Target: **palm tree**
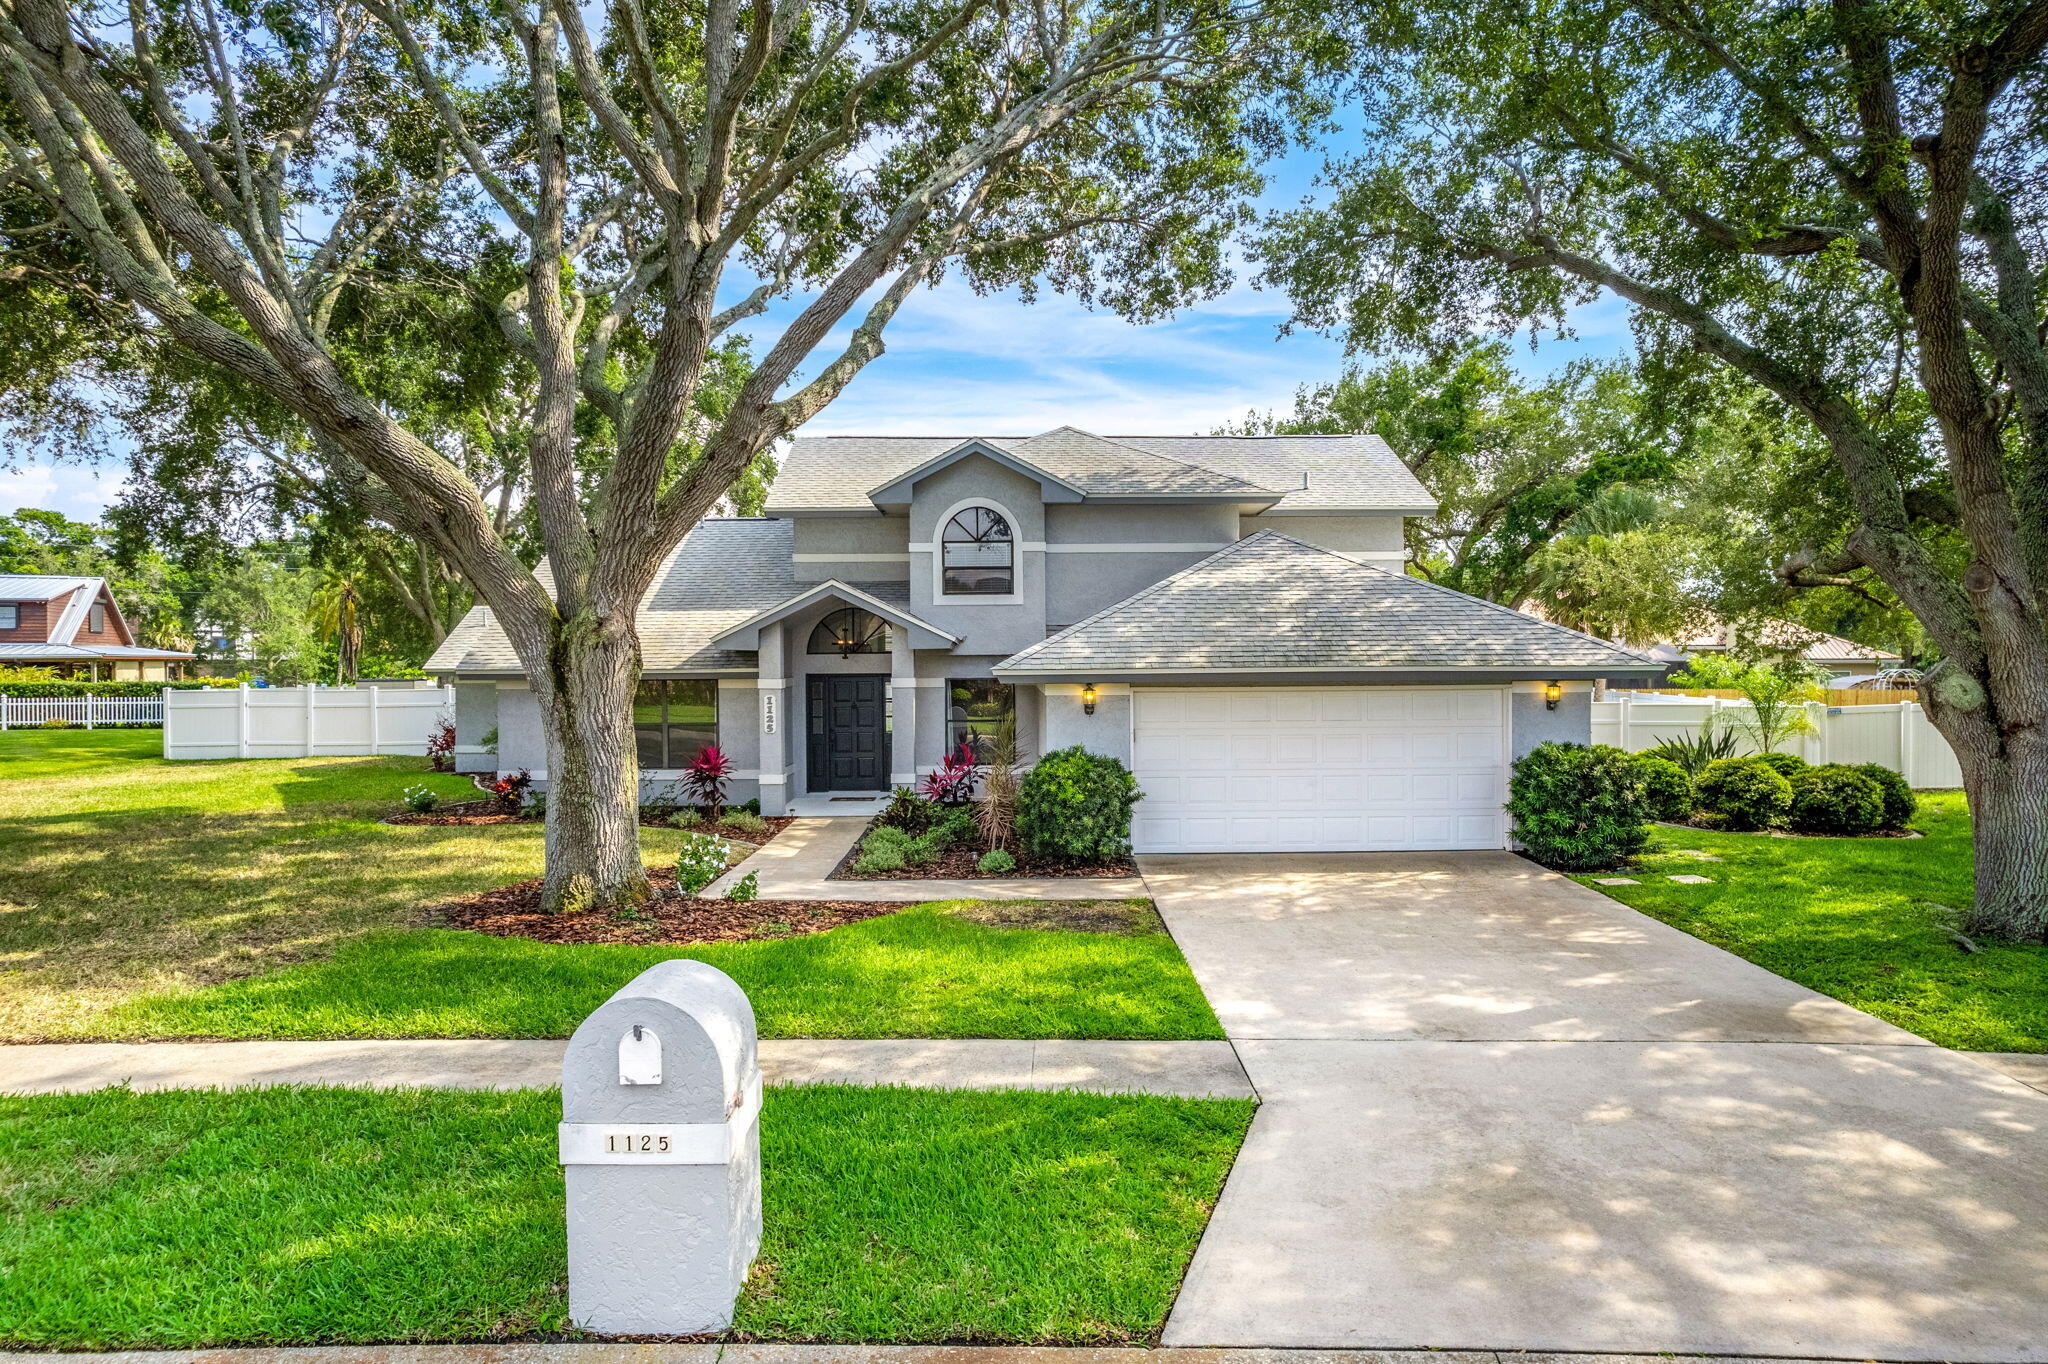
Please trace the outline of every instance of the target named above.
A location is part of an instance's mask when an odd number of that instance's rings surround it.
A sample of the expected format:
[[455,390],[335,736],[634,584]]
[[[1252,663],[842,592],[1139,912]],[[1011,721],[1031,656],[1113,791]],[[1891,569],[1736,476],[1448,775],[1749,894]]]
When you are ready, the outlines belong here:
[[331,567],[322,570],[320,582],[313,597],[311,612],[312,621],[323,637],[334,636],[337,646],[337,682],[342,685],[352,684],[356,680],[363,635],[361,616],[362,597],[357,578],[351,571]]

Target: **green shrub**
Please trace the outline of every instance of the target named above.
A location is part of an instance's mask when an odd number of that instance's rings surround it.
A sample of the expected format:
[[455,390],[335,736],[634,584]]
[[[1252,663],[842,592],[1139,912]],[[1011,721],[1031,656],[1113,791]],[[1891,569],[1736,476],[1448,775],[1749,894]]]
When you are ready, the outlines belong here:
[[1131,772],[1119,760],[1074,746],[1048,753],[1022,778],[1017,799],[1016,833],[1026,853],[1048,861],[1098,863],[1116,860],[1129,855],[1132,808],[1141,797]]
[[1741,831],[1765,829],[1781,823],[1791,807],[1792,785],[1771,765],[1743,757],[1713,761],[1695,784],[1699,805],[1723,817],[1724,828]]
[[895,847],[873,848],[865,846],[852,865],[852,871],[858,875],[882,875],[902,870],[905,864],[903,852]]
[[415,813],[429,813],[439,805],[441,799],[438,793],[431,788],[424,785],[416,785],[406,788],[403,794],[403,802],[409,810]]
[[1879,787],[1883,804],[1882,829],[1905,829],[1917,810],[1917,797],[1907,779],[1894,769],[1875,763],[1855,765],[1855,770],[1869,777]]
[[766,819],[757,814],[736,808],[728,811],[723,822],[727,827],[741,832],[759,835],[767,832],[769,825]]
[[1514,763],[1507,809],[1514,821],[1514,835],[1528,855],[1541,864],[1563,871],[1592,871],[1616,866],[1638,855],[1647,844],[1650,807],[1639,763],[1630,755],[1610,747],[1551,742],[1542,744]]
[[1788,782],[1796,780],[1797,776],[1808,768],[1809,764],[1802,758],[1792,754],[1776,752],[1766,752],[1747,756],[1747,761],[1768,766],[1785,778]]
[[1002,849],[994,849],[982,855],[977,862],[977,870],[980,874],[994,876],[1005,875],[1015,870],[1017,864],[1013,855]]
[[905,865],[911,868],[921,869],[933,865],[952,843],[941,828],[934,829],[907,842],[903,853]]
[[1879,784],[1860,771],[1846,765],[1830,764],[1808,767],[1792,782],[1792,798],[1788,820],[1794,830],[1817,834],[1845,836],[1873,833],[1883,825],[1884,796]]
[[879,817],[880,826],[901,829],[914,836],[929,829],[937,817],[939,806],[906,786],[893,790],[891,801]]
[[860,846],[863,852],[886,850],[894,851],[900,856],[904,853],[913,837],[899,826],[880,825],[871,829],[864,838]]
[[979,837],[980,831],[974,810],[970,807],[955,807],[944,810],[929,833],[939,836],[941,848],[965,842],[973,842]]
[[691,829],[701,824],[703,820],[701,813],[693,809],[685,809],[672,812],[667,819],[670,825],[678,829]]
[[1717,759],[1733,756],[1740,737],[1732,730],[1714,723],[1711,715],[1695,734],[1667,737],[1655,746],[1645,751],[1645,755],[1669,761],[1676,765],[1689,777],[1696,779],[1709,763]]
[[1665,821],[1683,821],[1691,815],[1697,803],[1692,779],[1681,766],[1667,759],[1638,754],[1633,760],[1644,786],[1645,796],[1653,819]]
[[167,690],[195,690],[233,688],[240,684],[234,679],[201,679],[175,682],[151,681],[59,681],[41,680],[0,682],[0,692],[12,698],[43,697],[81,697],[89,694],[98,697],[155,697]]
[[751,902],[757,900],[759,896],[758,873],[750,872],[735,882],[729,887],[725,897],[729,902]]

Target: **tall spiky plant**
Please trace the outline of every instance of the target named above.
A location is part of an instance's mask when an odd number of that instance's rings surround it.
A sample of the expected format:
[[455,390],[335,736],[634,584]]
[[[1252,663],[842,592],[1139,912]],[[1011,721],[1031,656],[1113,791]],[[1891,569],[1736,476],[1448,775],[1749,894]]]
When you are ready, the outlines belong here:
[[1019,785],[1016,771],[1019,755],[1014,714],[1005,717],[984,750],[983,797],[976,810],[980,830],[990,852],[1001,849],[1011,841]]

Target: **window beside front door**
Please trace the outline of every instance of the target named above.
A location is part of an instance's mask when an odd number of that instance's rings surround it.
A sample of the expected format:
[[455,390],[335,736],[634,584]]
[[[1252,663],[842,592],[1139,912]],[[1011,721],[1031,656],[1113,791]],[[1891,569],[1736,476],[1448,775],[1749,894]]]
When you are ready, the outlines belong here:
[[638,766],[643,770],[679,770],[687,767],[704,749],[717,743],[717,682],[713,679],[643,679],[635,695],[633,713]]
[[964,509],[948,521],[941,535],[942,595],[1010,595],[1014,590],[1014,542],[1011,528],[1005,516],[989,508],[977,506]]
[[955,751],[964,743],[979,761],[1005,721],[1015,714],[1015,689],[1012,685],[985,678],[954,678],[947,680],[948,697],[947,724],[948,751]]

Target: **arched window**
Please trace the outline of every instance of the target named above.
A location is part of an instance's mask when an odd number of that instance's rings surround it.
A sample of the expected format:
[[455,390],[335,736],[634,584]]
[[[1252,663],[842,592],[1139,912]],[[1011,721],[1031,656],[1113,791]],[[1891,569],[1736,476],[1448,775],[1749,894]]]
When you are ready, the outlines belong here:
[[984,506],[963,509],[948,522],[941,537],[942,571],[942,591],[944,595],[1008,595],[1014,591],[1014,544],[1010,525],[1002,515]]
[[815,626],[809,637],[807,651],[811,654],[837,654],[842,657],[863,654],[885,653],[889,651],[888,627],[879,617],[868,611],[849,607],[830,613]]

